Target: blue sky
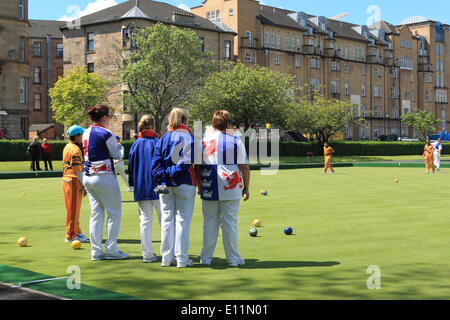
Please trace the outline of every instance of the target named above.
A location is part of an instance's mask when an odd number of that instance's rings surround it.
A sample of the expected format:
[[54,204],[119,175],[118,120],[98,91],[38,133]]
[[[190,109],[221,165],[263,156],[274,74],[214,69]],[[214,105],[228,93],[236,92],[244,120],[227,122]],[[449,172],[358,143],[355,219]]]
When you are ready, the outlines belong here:
[[[349,15],[342,20],[358,24],[364,24],[378,18],[388,21],[394,24],[399,24],[406,17],[419,15],[450,24],[450,1],[446,0],[430,0],[426,1],[420,0],[333,0],[312,1],[292,0],[262,0],[264,4],[298,11],[302,11],[316,15],[323,15],[327,17],[333,17],[341,13],[349,13]],[[81,12],[86,9],[89,3],[91,3],[90,8],[96,8],[107,3],[121,3],[127,0],[29,0],[29,15],[31,19],[40,19],[57,20],[64,16],[71,17],[77,13],[77,6]],[[203,0],[166,0],[166,2],[176,6],[180,5],[190,7],[200,5]],[[368,14],[367,9],[373,5],[377,6],[379,9],[373,8]]]

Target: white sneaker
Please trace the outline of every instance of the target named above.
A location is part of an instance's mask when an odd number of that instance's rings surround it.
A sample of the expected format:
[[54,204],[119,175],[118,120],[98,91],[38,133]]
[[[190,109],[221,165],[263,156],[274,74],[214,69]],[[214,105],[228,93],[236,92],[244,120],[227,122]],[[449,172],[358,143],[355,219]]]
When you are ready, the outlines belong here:
[[129,255],[124,253],[120,250],[114,253],[105,253],[104,259],[107,260],[121,260],[128,259],[129,257]]
[[167,262],[168,261],[163,261],[161,264],[162,267],[167,267],[176,266],[177,264],[176,260],[174,258],[174,260]]
[[71,239],[69,239],[65,238],[64,242],[66,243],[70,243],[76,240],[79,240],[77,238]]
[[154,253],[153,256],[143,256],[143,262],[145,263],[149,263],[154,262],[158,260],[158,258]]
[[78,235],[77,236],[77,240],[78,240],[82,243],[88,243],[89,241],[85,236],[84,234],[80,234]]
[[105,254],[103,252],[99,255],[93,256],[91,256],[91,260],[93,261],[97,261],[104,260],[105,258]]
[[238,261],[231,263],[229,263],[229,266],[232,267],[239,267],[237,266],[245,265],[245,260],[243,259],[239,259]]
[[189,259],[185,262],[177,262],[177,268],[183,268],[192,267],[193,265],[193,261],[190,259]]
[[201,259],[200,262],[200,264],[208,266],[211,266],[212,262],[212,259]]

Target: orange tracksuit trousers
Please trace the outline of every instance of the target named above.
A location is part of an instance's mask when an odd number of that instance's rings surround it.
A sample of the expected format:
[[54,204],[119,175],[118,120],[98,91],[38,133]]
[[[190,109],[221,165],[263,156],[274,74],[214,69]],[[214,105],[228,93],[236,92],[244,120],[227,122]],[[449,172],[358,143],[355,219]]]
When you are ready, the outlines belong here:
[[324,163],[325,161],[324,169],[324,173],[325,171],[326,173],[329,168],[333,173],[334,169],[332,167],[331,163],[332,157],[331,155],[327,156],[324,156]]
[[431,168],[433,172],[435,171],[434,160],[434,158],[432,157],[427,157],[425,158],[426,172],[429,172]]
[[64,196],[66,211],[66,239],[74,239],[77,234],[82,234],[79,224],[79,219],[82,199],[83,197],[83,189],[81,184],[78,178],[68,177],[64,177],[62,184]]

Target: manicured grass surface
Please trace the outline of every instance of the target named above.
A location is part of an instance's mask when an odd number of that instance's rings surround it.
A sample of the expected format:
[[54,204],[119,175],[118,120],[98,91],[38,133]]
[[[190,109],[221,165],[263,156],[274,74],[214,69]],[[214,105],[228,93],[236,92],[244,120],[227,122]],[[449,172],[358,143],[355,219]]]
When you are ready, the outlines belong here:
[[[159,263],[145,264],[141,262],[137,208],[130,193],[123,193],[123,217],[120,238],[120,249],[130,254],[132,259],[125,261],[90,261],[89,245],[84,245],[84,250],[74,251],[63,241],[65,216],[60,179],[0,180],[0,187],[2,191],[0,217],[0,257],[3,264],[57,277],[66,275],[67,266],[80,265],[82,284],[145,299],[446,299],[450,298],[450,247],[450,220],[448,216],[449,191],[448,182],[450,172],[443,171],[432,175],[425,175],[423,168],[339,168],[336,174],[323,176],[320,169],[284,170],[273,176],[262,176],[256,171],[252,172],[251,201],[242,204],[239,219],[239,248],[247,264],[240,268],[229,268],[226,263],[220,238],[212,268],[198,265],[202,241],[201,201],[197,200],[191,228],[191,244],[189,252],[196,263],[194,267],[186,269],[162,268]],[[377,264],[381,269],[381,290],[367,290],[367,267]],[[82,205],[81,228],[88,233],[89,205],[86,198]],[[255,218],[261,219],[263,224],[256,239],[248,236],[248,229]],[[21,236],[28,236],[31,247],[19,248],[15,242]],[[154,223],[154,247],[157,252],[160,242],[159,227]],[[285,226],[293,226],[295,235],[287,236],[282,232]],[[260,189],[267,189],[270,196],[265,197],[258,194]]]
[[[423,161],[422,155],[408,155],[404,156],[337,156],[333,157],[333,162],[368,162],[391,161]],[[11,162],[4,162],[0,161],[0,172],[27,171],[29,171],[29,162],[25,161]],[[323,163],[323,156],[315,156],[313,157],[280,157],[280,163]],[[53,166],[54,170],[62,170],[62,161],[53,161]],[[450,161],[450,155],[443,155],[441,158],[442,161]],[[45,168],[43,162],[41,162],[41,169]],[[128,163],[126,159],[125,161],[126,165]]]

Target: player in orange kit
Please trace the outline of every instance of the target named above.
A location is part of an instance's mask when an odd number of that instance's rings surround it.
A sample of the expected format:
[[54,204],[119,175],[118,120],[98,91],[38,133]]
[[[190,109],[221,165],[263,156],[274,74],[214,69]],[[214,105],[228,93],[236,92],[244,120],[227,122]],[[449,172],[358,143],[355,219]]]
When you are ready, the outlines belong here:
[[430,166],[432,168],[432,172],[435,173],[434,158],[434,147],[435,146],[431,145],[430,141],[427,141],[425,146],[424,147],[424,151],[423,155],[425,160],[426,169],[426,173],[428,174],[430,170]]
[[330,147],[328,143],[325,143],[324,146],[324,160],[325,164],[323,172],[323,174],[327,174],[327,170],[330,169],[332,174],[334,174],[335,171],[334,170],[332,167],[331,162],[333,153],[335,152],[333,148]]
[[84,129],[76,125],[69,128],[67,132],[70,140],[63,150],[63,181],[62,183],[66,209],[66,229],[65,242],[71,242],[77,240],[81,242],[88,242],[87,238],[83,234],[79,226],[79,218],[82,198],[85,194],[85,190],[82,184],[83,170],[83,157],[81,149],[77,144],[81,142]]

